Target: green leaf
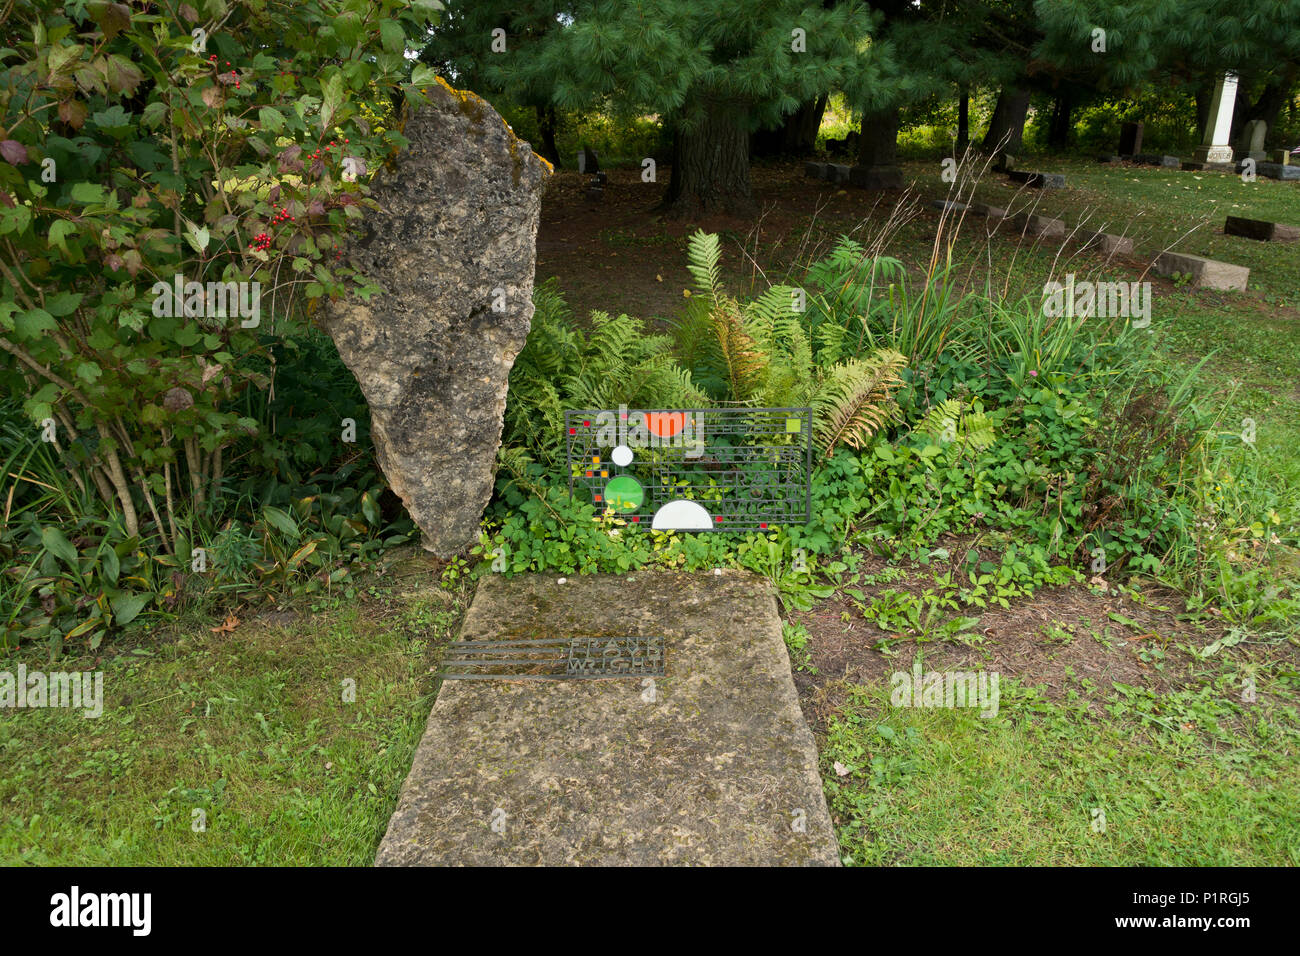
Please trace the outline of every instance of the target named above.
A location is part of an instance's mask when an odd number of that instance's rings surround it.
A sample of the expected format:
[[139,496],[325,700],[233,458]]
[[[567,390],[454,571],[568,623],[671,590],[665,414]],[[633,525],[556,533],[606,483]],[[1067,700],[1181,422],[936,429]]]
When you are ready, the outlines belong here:
[[76,233],[76,225],[68,220],[58,219],[50,227],[48,244],[58,248],[65,253],[69,252],[66,242],[66,237]]
[[324,83],[322,102],[319,115],[323,134],[328,135],[332,127],[332,121],[342,103],[343,97],[343,78],[341,72],[336,72]]
[[361,505],[363,514],[368,522],[372,525],[377,526],[381,520],[381,512],[373,496],[368,491],[362,494]]
[[263,128],[273,132],[277,132],[285,127],[285,118],[279,111],[271,107],[262,107],[259,111],[259,120]]
[[43,545],[49,552],[65,562],[74,571],[78,571],[78,554],[76,549],[67,539],[60,530],[52,526],[42,528],[41,536]]
[[76,310],[84,296],[83,294],[63,291],[46,298],[45,308],[52,315],[58,317],[69,315]]
[[127,594],[118,595],[112,598],[110,603],[112,608],[115,622],[119,625],[124,625],[134,620],[148,603],[151,597],[147,594]]
[[420,63],[413,68],[411,80],[413,86],[422,87],[434,84],[436,82],[437,74],[435,70],[426,64]]
[[0,205],[0,235],[4,235],[10,232],[20,234],[25,231],[32,218],[31,210],[29,206],[20,203],[11,208]]
[[38,308],[19,313],[15,320],[15,332],[20,338],[31,339],[37,338],[40,334],[57,328],[57,323],[51,314],[43,309]]
[[403,53],[405,48],[405,34],[400,24],[393,20],[382,20],[380,24],[380,30],[381,42],[384,49],[396,53]]
[[71,199],[75,202],[87,204],[103,203],[106,197],[104,187],[99,184],[82,181],[74,184],[71,190]]
[[297,525],[287,513],[277,508],[268,505],[263,508],[263,517],[277,529],[290,536],[296,536],[298,532]]

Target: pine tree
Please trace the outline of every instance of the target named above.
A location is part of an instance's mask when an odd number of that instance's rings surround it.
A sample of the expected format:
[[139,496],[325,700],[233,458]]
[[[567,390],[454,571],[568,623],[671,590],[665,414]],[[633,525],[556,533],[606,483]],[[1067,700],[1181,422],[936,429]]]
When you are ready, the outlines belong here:
[[552,85],[554,103],[565,108],[588,108],[609,103],[622,110],[661,116],[674,135],[672,177],[662,206],[671,214],[685,216],[714,211],[746,216],[756,212],[749,179],[749,134],[761,125],[769,124],[852,76],[869,76],[875,55],[867,40],[872,24],[865,6],[855,2],[826,7],[808,6],[803,0],[596,0],[572,5],[570,20],[538,41],[536,55],[519,56],[504,66],[522,86]]

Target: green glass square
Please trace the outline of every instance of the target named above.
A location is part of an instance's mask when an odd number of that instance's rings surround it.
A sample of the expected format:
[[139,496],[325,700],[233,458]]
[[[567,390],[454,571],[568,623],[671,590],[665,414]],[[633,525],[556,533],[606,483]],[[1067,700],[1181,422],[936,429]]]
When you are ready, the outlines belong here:
[[802,420],[797,418],[787,418],[786,423],[786,432],[796,434],[801,432]]

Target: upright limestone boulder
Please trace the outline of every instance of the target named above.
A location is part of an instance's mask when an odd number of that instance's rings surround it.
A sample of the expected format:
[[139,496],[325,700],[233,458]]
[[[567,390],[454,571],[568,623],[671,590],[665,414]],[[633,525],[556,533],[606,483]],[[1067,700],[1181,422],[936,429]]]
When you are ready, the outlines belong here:
[[332,302],[322,311],[322,323],[360,384],[371,411],[373,440],[380,468],[422,532],[425,549],[446,557],[476,539],[479,519],[491,493],[510,370],[529,333],[541,191],[552,167],[515,136],[494,108],[474,94],[455,90],[441,80],[427,90],[433,104],[416,111],[403,131],[411,147],[377,176],[372,192],[381,209],[368,211],[365,236],[347,251],[353,264],[387,291],[366,301],[353,297]]

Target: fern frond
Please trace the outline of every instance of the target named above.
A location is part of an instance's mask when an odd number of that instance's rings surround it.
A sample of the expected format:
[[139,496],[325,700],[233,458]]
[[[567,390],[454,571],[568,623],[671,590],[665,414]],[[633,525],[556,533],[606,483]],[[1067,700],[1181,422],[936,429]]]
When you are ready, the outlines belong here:
[[718,235],[706,233],[700,228],[688,238],[688,258],[687,267],[695,281],[697,292],[711,299],[715,299],[721,291],[720,262],[720,240]]
[[746,402],[761,388],[768,368],[769,359],[744,326],[741,310],[735,301],[725,296],[718,296],[711,312],[712,321],[726,373],[730,395],[735,401]]
[[932,406],[918,423],[913,428],[911,433],[943,441],[955,441],[957,437],[957,425],[964,408],[963,403],[955,399],[948,399]]
[[828,457],[840,443],[859,450],[888,421],[893,411],[893,391],[903,384],[900,374],[907,364],[906,357],[894,350],[882,349],[865,358],[854,359],[833,368],[813,400],[815,434],[820,447]]

